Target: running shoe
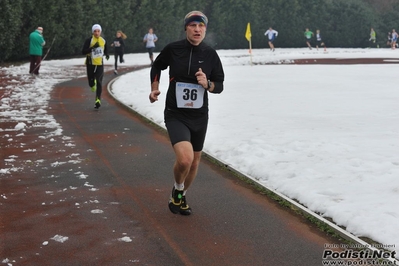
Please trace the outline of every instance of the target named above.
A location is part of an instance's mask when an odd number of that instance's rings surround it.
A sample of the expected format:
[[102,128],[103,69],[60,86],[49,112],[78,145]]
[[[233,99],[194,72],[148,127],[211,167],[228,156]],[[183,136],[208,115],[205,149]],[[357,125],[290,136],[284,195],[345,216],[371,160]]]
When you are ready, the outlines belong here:
[[118,75],[118,74],[117,70],[114,70],[114,74],[117,75]]
[[95,92],[96,91],[96,87],[97,83],[95,79],[94,82],[94,84],[91,88],[92,92]]
[[95,104],[94,108],[98,109],[101,105],[101,102],[99,98],[97,98],[95,102]]
[[188,204],[187,203],[186,198],[184,195],[182,198],[182,202],[180,206],[180,211],[178,212],[182,215],[191,215],[192,211]]
[[171,212],[175,214],[179,213],[180,212],[180,208],[182,204],[183,192],[183,191],[175,189],[175,187],[173,187],[171,197],[170,197],[168,205]]

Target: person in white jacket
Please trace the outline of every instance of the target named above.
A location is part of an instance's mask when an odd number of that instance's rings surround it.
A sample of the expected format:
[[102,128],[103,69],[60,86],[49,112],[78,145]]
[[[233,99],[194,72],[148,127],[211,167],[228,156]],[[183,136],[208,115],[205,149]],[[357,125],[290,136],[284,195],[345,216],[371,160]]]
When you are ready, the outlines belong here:
[[275,39],[278,35],[278,32],[275,30],[271,28],[273,27],[269,27],[269,28],[265,33],[264,35],[268,37],[268,42],[270,49],[270,50],[275,51],[275,48],[273,43]]
[[147,34],[146,33],[143,39],[143,42],[146,43],[146,47],[151,61],[151,67],[154,61],[153,56],[153,52],[155,48],[155,43],[158,39],[158,37],[153,32],[153,28],[149,28],[149,30]]

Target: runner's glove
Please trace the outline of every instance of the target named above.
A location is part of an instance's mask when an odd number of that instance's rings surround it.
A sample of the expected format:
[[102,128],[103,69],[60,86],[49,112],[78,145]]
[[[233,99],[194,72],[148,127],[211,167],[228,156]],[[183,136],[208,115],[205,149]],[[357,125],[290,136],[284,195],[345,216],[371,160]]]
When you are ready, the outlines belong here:
[[106,55],[106,60],[109,60],[109,55]]
[[98,42],[97,42],[90,48],[94,49],[99,47],[100,46]]

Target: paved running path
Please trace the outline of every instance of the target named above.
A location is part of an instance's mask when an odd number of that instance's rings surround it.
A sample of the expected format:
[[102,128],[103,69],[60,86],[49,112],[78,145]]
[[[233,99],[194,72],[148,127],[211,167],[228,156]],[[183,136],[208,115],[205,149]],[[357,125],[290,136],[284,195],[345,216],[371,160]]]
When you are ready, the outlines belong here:
[[[201,163],[198,176],[187,195],[188,201],[193,209],[192,216],[173,215],[168,209],[167,202],[173,182],[172,171],[174,156],[166,134],[117,103],[108,94],[104,85],[102,107],[98,111],[94,110],[94,96],[88,87],[86,79],[81,78],[60,84],[53,91],[49,108],[57,122],[61,124],[65,138],[60,141],[47,141],[42,145],[39,140],[37,158],[63,158],[70,161],[66,164],[60,162],[52,167],[37,167],[27,173],[16,173],[12,180],[3,180],[2,185],[13,197],[2,207],[0,259],[7,258],[16,265],[258,265],[299,266],[320,265],[325,244],[340,244],[338,240],[327,237],[303,218],[280,206],[234,176],[205,160]],[[105,85],[115,76],[108,72],[103,80]],[[81,162],[73,165],[73,160]]]

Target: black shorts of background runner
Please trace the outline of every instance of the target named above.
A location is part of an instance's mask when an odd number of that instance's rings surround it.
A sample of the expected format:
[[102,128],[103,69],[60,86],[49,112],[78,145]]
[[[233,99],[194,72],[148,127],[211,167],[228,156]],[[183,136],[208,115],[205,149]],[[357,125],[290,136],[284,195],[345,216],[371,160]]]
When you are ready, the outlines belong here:
[[151,48],[147,48],[147,49],[149,56],[152,56],[153,54],[153,50],[154,52],[155,47],[149,47]]

